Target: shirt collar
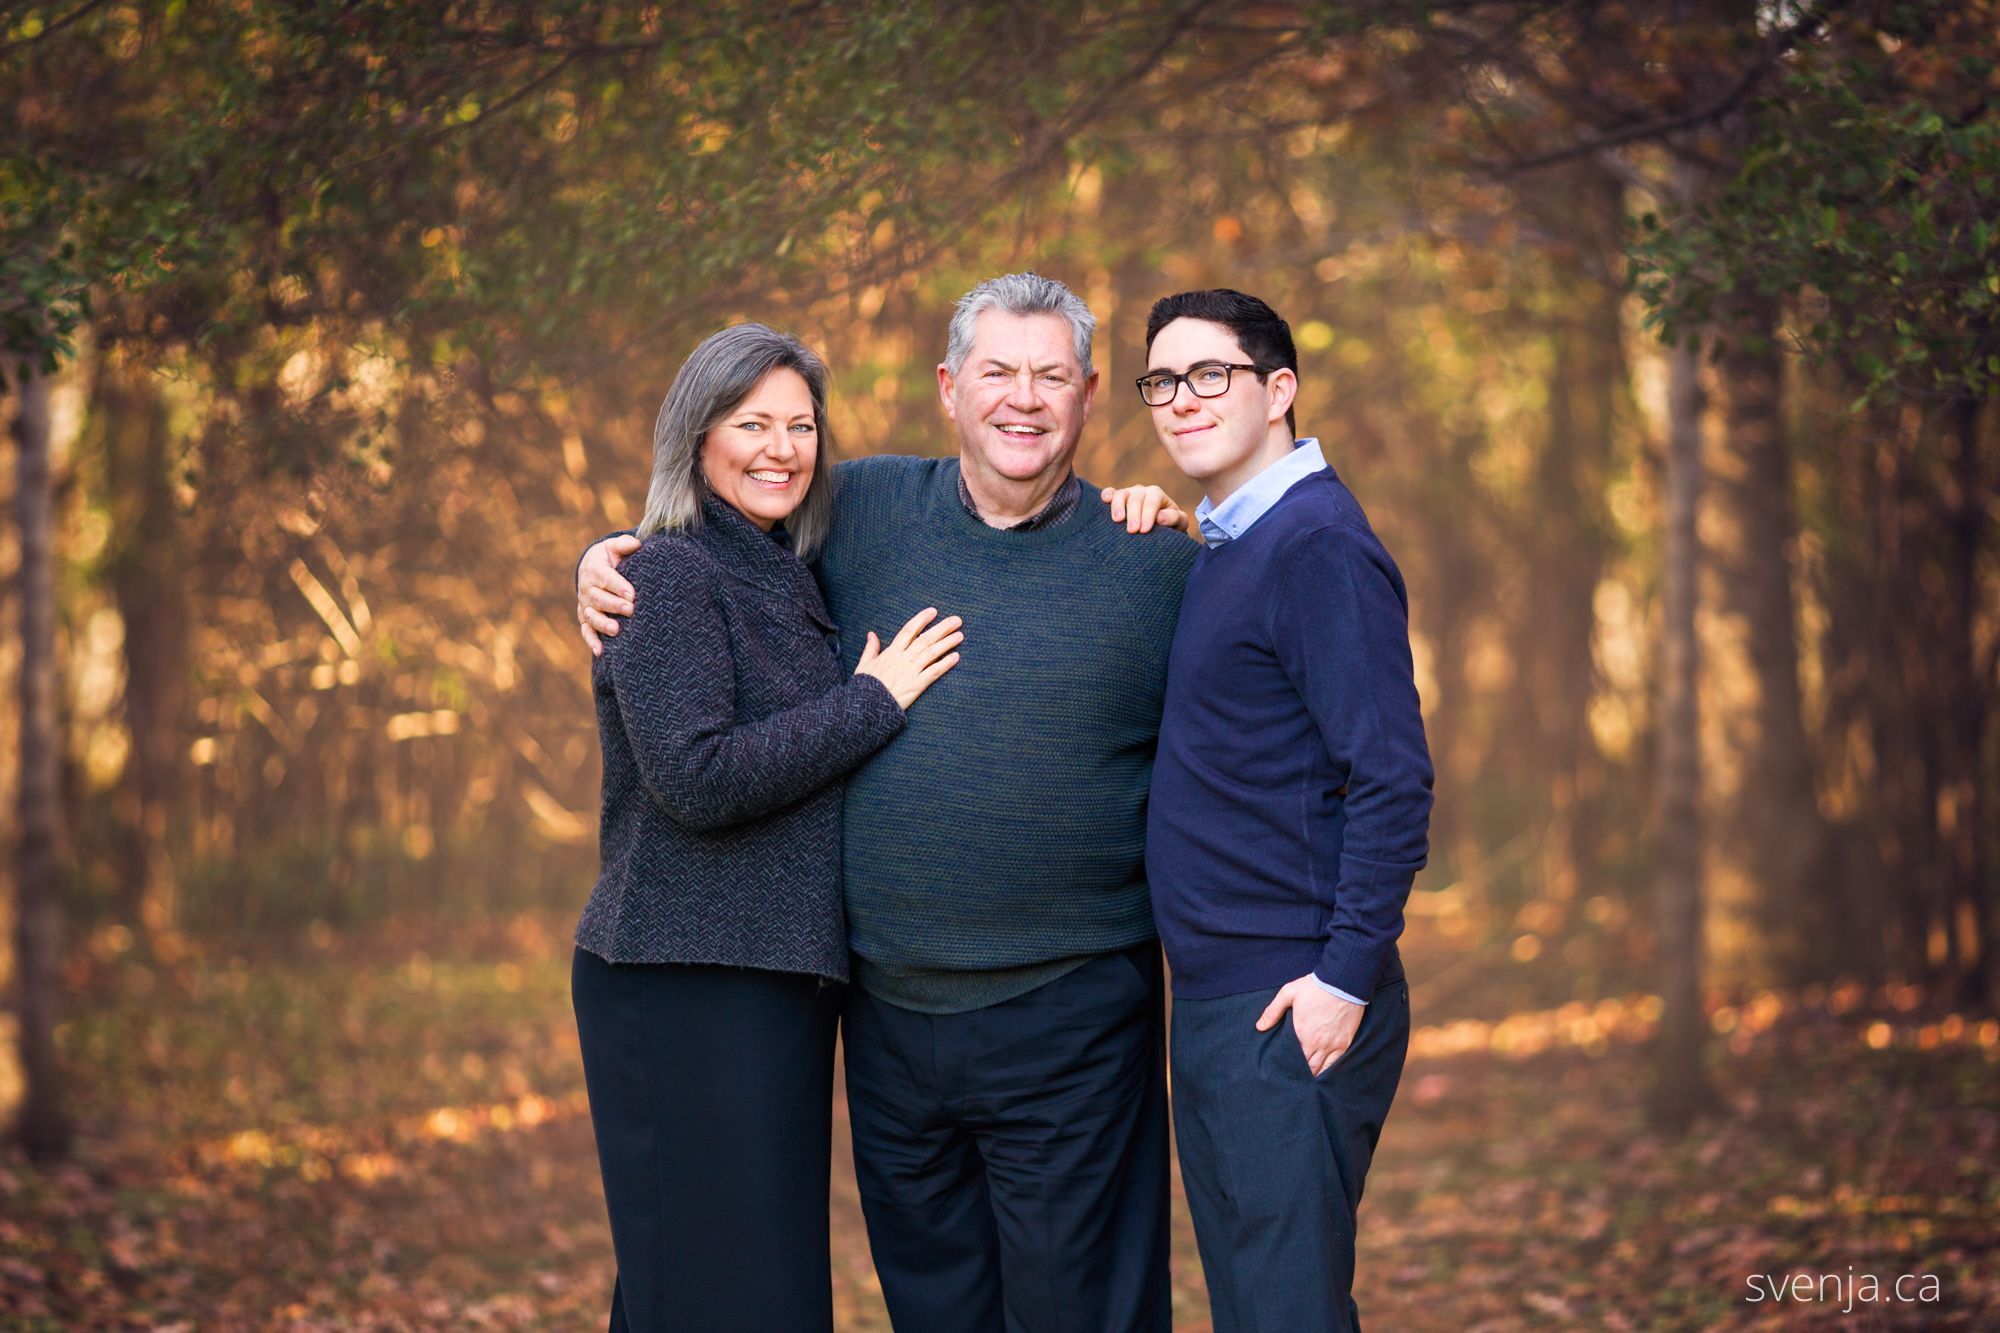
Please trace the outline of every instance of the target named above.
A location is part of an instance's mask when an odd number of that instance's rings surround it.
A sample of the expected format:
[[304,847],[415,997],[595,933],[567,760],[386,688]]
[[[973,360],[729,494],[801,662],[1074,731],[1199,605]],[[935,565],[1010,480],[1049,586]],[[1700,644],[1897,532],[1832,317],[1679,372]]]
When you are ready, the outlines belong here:
[[1205,540],[1212,547],[1240,537],[1277,503],[1295,483],[1327,467],[1319,441],[1312,436],[1297,441],[1292,452],[1268,466],[1217,506],[1205,496],[1197,507],[1196,517]]
[[[1073,471],[1040,511],[1028,518],[1010,526],[1006,531],[1033,531],[1052,526],[1065,520],[1077,507],[1081,491],[1080,481]],[[960,503],[973,518],[983,520],[960,466],[957,486]]]

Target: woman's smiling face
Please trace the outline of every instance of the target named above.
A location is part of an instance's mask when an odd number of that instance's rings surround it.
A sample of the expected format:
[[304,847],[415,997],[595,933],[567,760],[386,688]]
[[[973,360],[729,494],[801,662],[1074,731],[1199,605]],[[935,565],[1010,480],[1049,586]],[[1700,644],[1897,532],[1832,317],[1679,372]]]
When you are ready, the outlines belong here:
[[815,472],[818,443],[817,425],[807,381],[796,371],[782,366],[769,372],[705,437],[700,456],[702,472],[714,494],[766,531],[791,514],[806,494]]

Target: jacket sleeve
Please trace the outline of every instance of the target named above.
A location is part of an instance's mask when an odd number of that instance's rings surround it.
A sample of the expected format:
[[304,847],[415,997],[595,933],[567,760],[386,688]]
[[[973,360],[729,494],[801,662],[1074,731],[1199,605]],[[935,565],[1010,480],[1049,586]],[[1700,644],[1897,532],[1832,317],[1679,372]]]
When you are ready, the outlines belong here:
[[1425,864],[1433,776],[1413,674],[1403,582],[1387,552],[1367,530],[1338,524],[1303,534],[1275,604],[1270,629],[1280,662],[1303,699],[1346,791],[1346,817],[1330,933],[1315,975],[1330,986],[1365,1001],[1404,924],[1404,909],[1415,873]]
[[720,572],[702,555],[680,542],[662,541],[641,549],[624,566],[638,593],[628,628],[609,643],[598,668],[607,674],[641,779],[663,813],[690,829],[715,830],[789,807],[857,767],[904,727],[904,713],[886,687],[872,676],[854,676],[818,697],[754,722],[737,721],[731,636],[719,602]]

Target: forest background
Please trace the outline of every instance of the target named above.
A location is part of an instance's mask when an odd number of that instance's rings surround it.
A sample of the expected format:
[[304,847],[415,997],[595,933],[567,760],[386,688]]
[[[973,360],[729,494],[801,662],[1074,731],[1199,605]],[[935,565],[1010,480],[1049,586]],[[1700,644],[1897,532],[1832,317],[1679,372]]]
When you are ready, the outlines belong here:
[[[610,1263],[565,990],[568,928],[593,878],[597,760],[569,575],[581,546],[639,512],[654,410],[681,356],[723,321],[758,317],[801,334],[833,364],[835,430],[850,452],[948,453],[933,382],[951,300],[981,276],[1028,267],[1069,281],[1099,313],[1103,392],[1078,463],[1091,482],[1157,482],[1191,505],[1131,388],[1153,299],[1209,284],[1258,292],[1292,320],[1302,355],[1301,421],[1361,497],[1404,570],[1439,799],[1407,939],[1419,1031],[1363,1214],[1361,1302],[1390,1328],[1984,1326],[2000,1315],[2000,836],[2000,500],[2000,12],[1990,0],[1453,0],[1229,5],[724,3],[77,0],[0,8],[0,282],[8,525],[0,533],[0,799],[10,860],[0,961],[0,1318],[34,1327],[584,1327],[601,1317]],[[846,1168],[834,1182],[842,1327],[884,1327]],[[1178,1326],[1206,1328],[1198,1262],[1176,1213]]]

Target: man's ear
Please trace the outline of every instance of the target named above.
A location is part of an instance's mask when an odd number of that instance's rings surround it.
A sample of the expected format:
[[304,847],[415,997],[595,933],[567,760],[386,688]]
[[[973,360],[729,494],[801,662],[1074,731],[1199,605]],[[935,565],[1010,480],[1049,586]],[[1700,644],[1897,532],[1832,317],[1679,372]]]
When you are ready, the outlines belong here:
[[1266,384],[1269,395],[1269,406],[1267,414],[1267,424],[1275,424],[1283,421],[1296,400],[1298,385],[1296,373],[1288,368],[1280,368],[1269,372]]
[[956,421],[956,410],[954,397],[955,387],[955,377],[947,364],[939,363],[937,367],[938,391],[942,406],[948,420]]
[[1083,404],[1084,419],[1087,420],[1101,379],[1101,372],[1094,369],[1086,379],[1083,390]]

